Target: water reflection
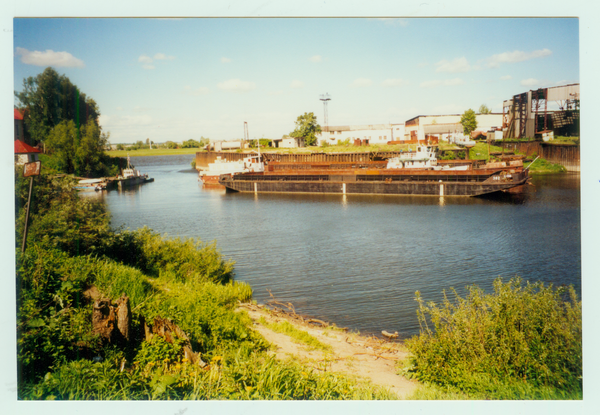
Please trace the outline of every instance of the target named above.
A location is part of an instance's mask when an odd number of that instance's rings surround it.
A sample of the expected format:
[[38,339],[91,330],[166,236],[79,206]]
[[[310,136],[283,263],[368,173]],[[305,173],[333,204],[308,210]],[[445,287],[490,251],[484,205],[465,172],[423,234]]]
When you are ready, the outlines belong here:
[[224,188],[205,187],[198,183],[196,173],[187,169],[185,160],[173,161],[167,157],[156,157],[147,165],[138,160],[132,162],[156,180],[138,189],[91,196],[106,201],[113,217],[113,225],[137,228],[146,225],[163,234],[197,238],[205,242],[216,240],[224,256],[235,261],[236,279],[250,283],[257,301],[269,301],[268,289],[280,300],[293,303],[298,313],[311,315],[369,333],[390,330],[406,335],[418,331],[414,294],[418,289],[427,301],[440,301],[442,290],[454,287],[461,293],[467,285],[476,284],[489,291],[494,279],[500,276],[506,280],[518,274],[527,280],[575,285],[579,291],[581,266],[579,187],[579,175],[534,176],[535,191],[519,195],[500,194],[476,198],[377,195],[285,194],[226,193]]

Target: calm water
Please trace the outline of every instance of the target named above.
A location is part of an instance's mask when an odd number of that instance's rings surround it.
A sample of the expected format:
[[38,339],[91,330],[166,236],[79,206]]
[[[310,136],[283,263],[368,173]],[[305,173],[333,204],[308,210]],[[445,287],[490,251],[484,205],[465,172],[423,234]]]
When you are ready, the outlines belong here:
[[463,294],[465,286],[475,284],[490,291],[494,278],[501,277],[506,280],[517,275],[529,281],[574,285],[579,292],[581,283],[580,202],[579,174],[570,174],[534,177],[536,191],[519,198],[445,198],[382,196],[228,194],[222,189],[204,189],[189,165],[194,156],[132,157],[137,168],[155,178],[155,182],[130,190],[88,195],[104,200],[112,214],[113,225],[135,229],[145,225],[162,234],[197,238],[205,242],[215,241],[226,258],[236,261],[236,279],[251,284],[257,302],[269,301],[269,289],[278,300],[293,303],[298,313],[309,315],[366,333],[378,333],[382,330],[397,331],[404,336],[418,333],[414,295],[418,289],[426,300],[440,301],[442,290],[453,287]]

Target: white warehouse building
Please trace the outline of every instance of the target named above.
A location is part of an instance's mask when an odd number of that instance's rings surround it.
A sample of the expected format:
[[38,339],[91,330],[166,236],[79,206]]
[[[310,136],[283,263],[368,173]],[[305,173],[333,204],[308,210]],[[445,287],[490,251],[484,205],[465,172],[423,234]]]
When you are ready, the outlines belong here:
[[396,141],[403,140],[404,134],[404,123],[399,124],[382,124],[346,126],[331,126],[324,128],[320,134],[316,134],[317,140],[317,145],[321,145],[325,143],[333,145],[349,140],[352,145],[357,138],[366,144],[386,144],[391,141]]
[[[460,122],[462,115],[457,114],[453,115],[443,115],[417,116],[405,122],[405,140],[425,140],[427,136],[436,135],[439,139],[446,140],[451,136],[458,134],[462,136],[463,128]],[[502,128],[503,114],[499,113],[491,113],[489,114],[476,114],[477,126],[476,131],[486,132],[492,130]]]

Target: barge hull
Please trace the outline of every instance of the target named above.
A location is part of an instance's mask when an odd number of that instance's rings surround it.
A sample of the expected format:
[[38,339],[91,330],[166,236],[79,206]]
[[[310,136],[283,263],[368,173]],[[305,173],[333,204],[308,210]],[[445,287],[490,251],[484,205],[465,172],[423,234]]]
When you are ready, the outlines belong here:
[[408,181],[400,182],[371,181],[367,182],[315,181],[259,181],[237,180],[226,180],[220,181],[229,191],[245,192],[298,193],[349,194],[419,195],[432,196],[477,196],[506,190],[526,183],[527,177],[517,182],[501,183],[437,182],[412,182]]

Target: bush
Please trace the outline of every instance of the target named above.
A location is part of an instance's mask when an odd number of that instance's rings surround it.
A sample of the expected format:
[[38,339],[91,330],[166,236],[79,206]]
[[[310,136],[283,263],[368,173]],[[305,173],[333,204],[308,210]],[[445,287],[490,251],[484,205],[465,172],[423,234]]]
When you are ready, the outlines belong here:
[[439,306],[434,303],[425,304],[417,291],[418,313],[422,333],[406,343],[413,356],[406,372],[424,382],[444,387],[454,387],[466,392],[483,393],[490,397],[501,397],[503,387],[514,392],[518,390],[518,385],[526,384],[530,394],[535,394],[536,388],[552,388],[577,394],[581,392],[582,367],[581,308],[573,287],[555,289],[542,283],[522,285],[520,277],[504,283],[499,279],[494,282],[494,294],[486,295],[477,286],[468,287],[468,295],[463,299],[454,292],[456,302],[451,302],[444,293],[443,303]]

